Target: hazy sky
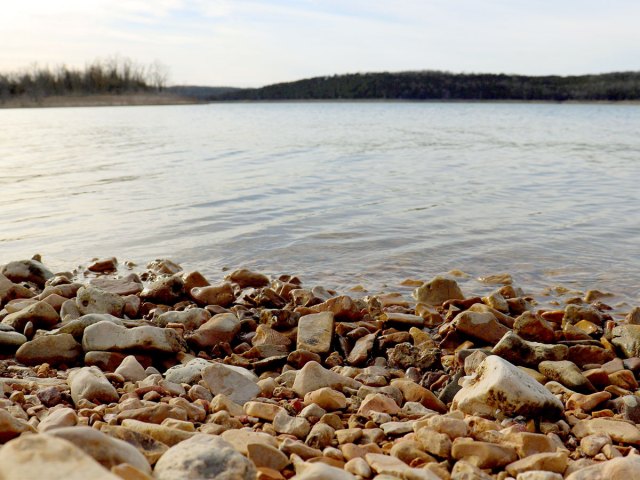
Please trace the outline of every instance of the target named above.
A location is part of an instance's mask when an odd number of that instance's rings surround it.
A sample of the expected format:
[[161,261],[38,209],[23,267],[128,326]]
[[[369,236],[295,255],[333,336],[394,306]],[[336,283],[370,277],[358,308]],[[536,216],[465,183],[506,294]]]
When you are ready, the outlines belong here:
[[87,61],[117,54],[146,64],[158,60],[169,67],[171,84],[258,86],[275,82],[336,73],[436,69],[460,72],[497,72],[535,74],[573,74],[625,70],[640,70],[640,2],[630,0],[225,0],[6,0],[0,10],[0,71],[13,70],[34,64],[83,66]]

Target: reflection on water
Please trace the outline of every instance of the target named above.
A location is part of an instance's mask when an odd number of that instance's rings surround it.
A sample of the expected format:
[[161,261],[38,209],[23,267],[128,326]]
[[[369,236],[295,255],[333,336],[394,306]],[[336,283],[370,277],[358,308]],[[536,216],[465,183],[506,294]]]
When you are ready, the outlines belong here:
[[0,263],[41,252],[46,262],[64,269],[93,257],[111,255],[142,262],[165,255],[217,278],[222,267],[246,265],[273,273],[299,273],[305,281],[343,288],[360,284],[376,289],[386,284],[394,287],[405,277],[423,278],[455,268],[477,276],[509,270],[521,285],[539,287],[555,282],[624,292],[631,301],[638,301],[640,278],[640,226],[638,222],[640,165],[639,106],[579,105],[373,103],[274,103],[270,104],[220,104],[191,106],[0,110]]

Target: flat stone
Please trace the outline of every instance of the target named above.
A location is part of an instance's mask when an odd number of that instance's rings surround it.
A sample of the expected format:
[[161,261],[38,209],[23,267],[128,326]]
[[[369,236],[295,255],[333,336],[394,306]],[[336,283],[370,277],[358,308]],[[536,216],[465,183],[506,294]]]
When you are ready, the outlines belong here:
[[121,326],[124,325],[122,319],[109,314],[88,314],[72,320],[66,321],[57,329],[57,333],[67,333],[72,335],[77,339],[82,339],[85,329],[89,326],[103,321],[107,321]]
[[497,343],[510,330],[496,320],[494,315],[488,312],[484,313],[465,311],[457,315],[453,320],[453,324],[457,331],[493,345]]
[[327,353],[331,349],[334,327],[334,314],[331,312],[321,312],[321,313],[306,315],[301,317],[298,322],[297,341],[297,349],[306,350],[315,353]]
[[76,301],[76,305],[81,315],[96,313],[106,313],[117,317],[121,317],[125,302],[123,298],[119,295],[105,291],[95,287],[89,286],[83,286],[77,291]]
[[244,412],[247,415],[272,422],[277,414],[281,412],[286,412],[283,407],[275,404],[257,401],[251,401],[244,404]]
[[275,448],[278,448],[278,442],[274,436],[261,432],[257,432],[242,428],[244,429],[228,430],[222,433],[221,436],[224,440],[228,442],[238,451],[244,455],[248,455],[248,446],[252,444],[261,444],[268,445]]
[[48,434],[68,441],[75,445],[93,458],[106,468],[111,468],[122,463],[127,463],[146,473],[151,473],[151,468],[145,457],[133,446],[126,442],[109,436],[91,427],[78,426],[76,427],[67,427],[50,430]]
[[346,387],[357,389],[363,385],[361,383],[353,379],[324,368],[315,361],[310,361],[304,365],[302,369],[297,372],[292,388],[295,393],[302,397],[308,393],[323,387],[339,388]]
[[254,464],[239,452],[230,444],[221,438],[211,435],[199,434],[170,448],[157,462],[154,471],[154,478],[158,480],[195,480],[220,479],[255,480],[257,473]]
[[13,440],[5,445],[0,450],[0,480],[24,479],[71,480],[122,480],[121,478],[111,473],[82,450],[69,441],[46,434],[26,435]]
[[208,310],[201,308],[191,308],[191,309],[180,311],[171,311],[163,313],[153,320],[159,327],[166,327],[169,323],[180,324],[184,326],[187,331],[196,330],[212,318]]
[[569,348],[565,345],[560,344],[550,345],[541,343],[525,341],[509,330],[495,346],[492,350],[493,354],[499,356],[516,365],[521,365],[533,368],[537,368],[540,362],[565,360],[569,353]]
[[82,347],[76,341],[72,335],[63,333],[55,335],[43,335],[25,343],[16,351],[16,359],[25,365],[33,366],[45,363],[55,366],[62,364],[69,365],[73,365],[80,358],[83,353]]
[[534,470],[551,472],[556,473],[563,473],[567,467],[568,453],[563,451],[555,453],[537,453],[516,461],[507,465],[505,469],[509,474],[515,477],[521,473]]
[[640,429],[634,425],[625,421],[602,418],[593,418],[579,421],[572,429],[573,434],[580,440],[588,435],[601,434],[607,434],[613,441],[629,443],[637,445],[640,444]]
[[296,471],[295,480],[356,480],[356,477],[349,473],[339,468],[333,467],[324,463],[308,463],[303,466],[298,466]]
[[458,438],[453,443],[451,453],[453,458],[457,460],[465,460],[482,469],[492,469],[502,467],[517,460],[517,454],[514,448],[487,442],[479,441],[463,438]]
[[223,394],[227,396],[233,401],[241,405],[257,397],[261,392],[260,388],[257,384],[257,377],[252,373],[244,368],[231,366],[218,363],[212,363],[201,370],[202,379],[207,387],[214,395]]
[[128,328],[106,321],[102,321],[86,327],[82,341],[82,345],[85,352],[92,351],[115,351],[119,352],[130,351],[165,353],[174,353],[186,350],[185,343],[175,330],[149,326],[144,326]]
[[539,364],[538,368],[541,373],[551,380],[557,381],[568,388],[579,392],[588,393],[595,392],[595,388],[587,378],[585,378],[580,369],[571,361],[566,360],[562,361],[544,361]]
[[202,370],[206,367],[213,363],[202,358],[196,358],[184,364],[176,365],[167,370],[164,375],[167,380],[176,383],[192,385],[200,381],[202,377]]
[[28,322],[30,322],[37,328],[49,329],[59,322],[60,318],[58,314],[54,308],[46,302],[42,301],[38,301],[14,313],[11,313],[2,320],[2,323],[11,327],[16,331],[23,332]]
[[71,397],[76,404],[82,399],[95,403],[110,403],[118,401],[119,396],[116,390],[97,367],[84,367],[70,372],[68,378],[68,382],[71,392]]
[[563,403],[531,377],[500,357],[495,355],[487,357],[477,369],[475,375],[466,379],[462,389],[454,396],[452,408],[461,410],[466,413],[476,415],[495,415],[498,410],[505,415],[533,417],[544,416],[554,417],[560,414],[564,408]]
[[133,419],[126,419],[122,421],[122,426],[132,431],[146,435],[170,447],[192,437],[195,433],[156,424],[148,423]]
[[225,277],[228,280],[238,285],[243,289],[248,287],[259,288],[264,287],[269,285],[270,281],[266,275],[246,269],[240,269],[234,271]]
[[614,359],[616,357],[615,353],[610,350],[593,345],[572,345],[569,349],[568,357],[567,359],[571,361],[581,368],[585,365],[590,364],[603,364]]
[[640,478],[640,456],[636,455],[630,455],[620,458],[616,458],[581,469],[570,474],[566,478],[566,480],[622,480]]
[[132,273],[122,278],[116,278],[98,277],[90,280],[91,285],[104,291],[122,296],[139,294],[143,290],[143,286],[137,274]]
[[416,289],[413,293],[414,298],[420,302],[436,306],[441,304],[448,300],[455,299],[464,299],[464,296],[456,281],[451,279],[445,278],[437,275],[436,277]]

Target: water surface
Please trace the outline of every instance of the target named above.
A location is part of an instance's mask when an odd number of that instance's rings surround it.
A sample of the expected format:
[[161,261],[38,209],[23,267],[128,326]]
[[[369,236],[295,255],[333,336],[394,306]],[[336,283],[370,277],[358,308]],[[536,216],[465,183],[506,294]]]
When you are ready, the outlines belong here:
[[372,289],[394,289],[404,277],[426,278],[455,268],[476,276],[510,271],[519,285],[538,288],[552,284],[623,292],[631,302],[640,302],[640,188],[640,106],[628,105],[374,103],[250,103],[174,106],[1,110],[0,118],[0,263],[41,252],[46,263],[65,270],[100,255],[142,262],[166,256],[218,280],[223,267],[249,266],[270,273],[296,273],[306,282],[341,288],[362,284]]

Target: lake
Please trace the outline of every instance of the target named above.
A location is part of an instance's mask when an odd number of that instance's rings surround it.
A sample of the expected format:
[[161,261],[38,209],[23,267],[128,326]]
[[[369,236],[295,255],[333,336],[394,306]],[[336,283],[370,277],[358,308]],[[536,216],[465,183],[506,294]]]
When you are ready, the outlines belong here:
[[396,290],[403,278],[427,278],[456,268],[474,277],[503,272],[511,272],[517,284],[533,290],[557,284],[579,289],[593,288],[620,293],[629,303],[640,302],[640,105],[571,104],[346,102],[342,103],[304,103],[245,103],[175,106],[0,110],[0,263],[41,253],[47,265],[66,270],[96,257],[112,256],[141,263],[166,256],[217,281],[225,267],[247,266],[270,274],[297,273],[305,283],[345,289],[360,284],[372,289]]

